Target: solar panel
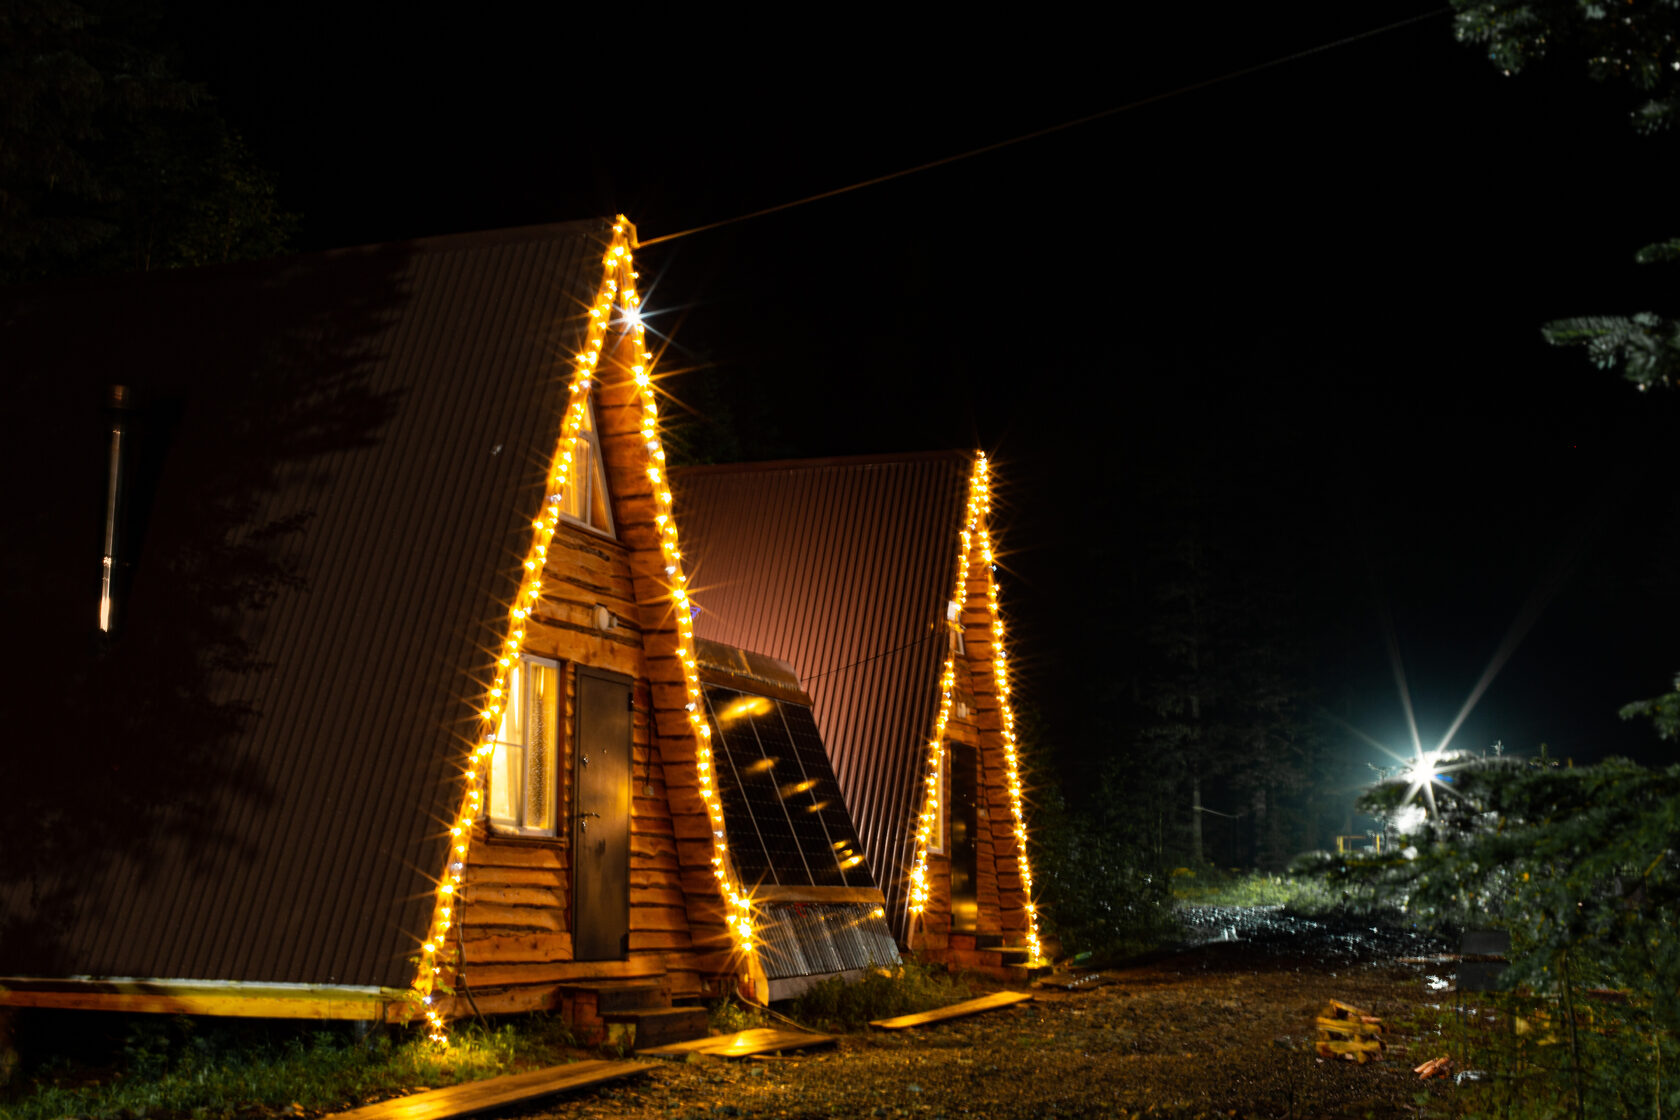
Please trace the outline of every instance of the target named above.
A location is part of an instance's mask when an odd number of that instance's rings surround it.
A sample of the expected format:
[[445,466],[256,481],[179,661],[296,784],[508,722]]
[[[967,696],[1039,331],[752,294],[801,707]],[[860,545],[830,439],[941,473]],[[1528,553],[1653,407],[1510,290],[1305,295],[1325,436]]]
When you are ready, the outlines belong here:
[[738,874],[749,888],[757,885],[839,887],[870,887],[874,885],[824,747],[808,706],[712,684],[706,686],[705,697],[718,755],[716,770],[730,846]]

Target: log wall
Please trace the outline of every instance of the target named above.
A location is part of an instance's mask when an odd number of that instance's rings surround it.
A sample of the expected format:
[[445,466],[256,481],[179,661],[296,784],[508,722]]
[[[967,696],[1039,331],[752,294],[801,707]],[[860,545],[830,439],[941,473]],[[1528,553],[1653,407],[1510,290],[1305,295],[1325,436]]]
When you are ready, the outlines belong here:
[[965,635],[966,660],[974,697],[973,722],[979,736],[982,773],[980,801],[988,819],[982,821],[980,832],[986,855],[982,857],[979,933],[1002,936],[1007,944],[1019,944],[1028,926],[1025,907],[1026,899],[1019,877],[1019,854],[1008,790],[1008,774],[1002,729],[1001,709],[993,677],[992,616],[988,606],[993,576],[976,545],[970,561],[967,597],[961,617]]
[[643,644],[651,758],[660,768],[666,833],[660,838],[665,847],[656,867],[667,874],[660,886],[666,925],[659,931],[674,935],[680,927],[693,956],[696,976],[726,971],[732,942],[711,862],[713,853],[710,821],[700,794],[693,733],[688,720],[686,682],[677,652],[679,636],[656,516],[658,506],[641,430],[643,412],[638,390],[621,365],[614,361],[599,391],[596,418],[609,479],[621,517],[618,536],[626,549],[631,590]]

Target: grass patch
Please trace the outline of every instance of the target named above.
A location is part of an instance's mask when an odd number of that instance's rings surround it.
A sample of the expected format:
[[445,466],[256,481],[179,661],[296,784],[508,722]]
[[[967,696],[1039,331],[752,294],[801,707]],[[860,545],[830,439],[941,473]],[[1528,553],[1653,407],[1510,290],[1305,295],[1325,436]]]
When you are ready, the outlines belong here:
[[708,1022],[709,1027],[714,1033],[729,1034],[765,1027],[765,1015],[755,1007],[745,1006],[731,996],[707,1004]]
[[936,966],[907,962],[890,969],[871,969],[859,980],[848,982],[837,977],[821,981],[791,1002],[787,1013],[795,1020],[830,1030],[860,1030],[871,1020],[928,1010],[968,999],[976,994],[974,987],[962,976],[952,976]]
[[1319,878],[1285,874],[1254,872],[1228,872],[1215,868],[1179,868],[1172,873],[1172,892],[1175,900],[1191,904],[1223,906],[1281,906],[1296,913],[1311,914],[1322,913],[1337,907],[1342,899]]
[[92,1013],[38,1012],[20,1021],[18,1035],[28,1048],[9,1088],[0,1095],[0,1114],[12,1120],[59,1120],[65,1116],[107,1120],[221,1120],[253,1114],[339,1111],[407,1093],[565,1061],[572,1038],[558,1021],[533,1015],[488,1028],[464,1024],[453,1030],[453,1044],[443,1052],[417,1034],[357,1036],[349,1026],[142,1016],[93,1017]]

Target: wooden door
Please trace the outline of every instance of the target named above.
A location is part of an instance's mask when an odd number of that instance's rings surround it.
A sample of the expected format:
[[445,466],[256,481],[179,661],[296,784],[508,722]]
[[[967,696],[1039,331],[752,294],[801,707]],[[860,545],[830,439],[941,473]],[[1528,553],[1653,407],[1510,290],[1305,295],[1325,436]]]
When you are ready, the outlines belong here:
[[950,760],[950,789],[949,794],[951,931],[959,933],[976,932],[978,920],[977,876],[978,794],[979,765],[977,748],[957,743],[947,743]]
[[629,839],[631,796],[631,679],[581,667],[576,676],[575,724],[575,792],[572,836],[574,856],[574,955],[577,960],[625,959],[628,954],[629,889]]

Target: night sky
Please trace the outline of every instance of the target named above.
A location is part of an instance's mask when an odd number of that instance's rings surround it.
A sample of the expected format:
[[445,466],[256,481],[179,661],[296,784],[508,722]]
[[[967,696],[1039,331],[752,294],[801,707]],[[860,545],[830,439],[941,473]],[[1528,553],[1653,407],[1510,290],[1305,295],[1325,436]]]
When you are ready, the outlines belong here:
[[[1541,342],[1539,324],[1562,315],[1672,308],[1673,280],[1631,262],[1638,246],[1672,235],[1672,141],[1637,138],[1624,123],[1632,92],[1588,84],[1574,58],[1510,79],[1454,40],[1444,11],[1411,25],[886,185],[651,247],[639,256],[652,324],[670,338],[664,387],[694,410],[681,433],[700,456],[753,459],[983,446],[997,453],[1006,485],[1007,603],[1024,631],[1022,659],[1046,708],[1066,709],[1112,673],[1110,630],[1125,612],[1125,558],[1154,527],[1133,511],[1192,475],[1242,520],[1257,555],[1284,556],[1299,573],[1320,703],[1394,746],[1405,738],[1380,619],[1391,616],[1427,742],[1440,736],[1516,619],[1534,623],[1459,735],[1457,746],[1656,757],[1649,729],[1616,720],[1620,704],[1665,690],[1676,668],[1674,407]],[[568,9],[565,22],[418,20],[412,7],[276,5],[247,8],[176,6],[186,74],[204,80],[305,221],[297,245],[308,250],[627,212],[645,240],[872,177],[1196,83],[1429,11],[1426,4],[1184,6],[1087,24],[1063,9],[919,22],[832,9],[792,9],[781,25],[722,15],[711,25],[675,25],[652,11],[615,25],[619,9]],[[1375,753],[1346,737],[1350,773]]]

